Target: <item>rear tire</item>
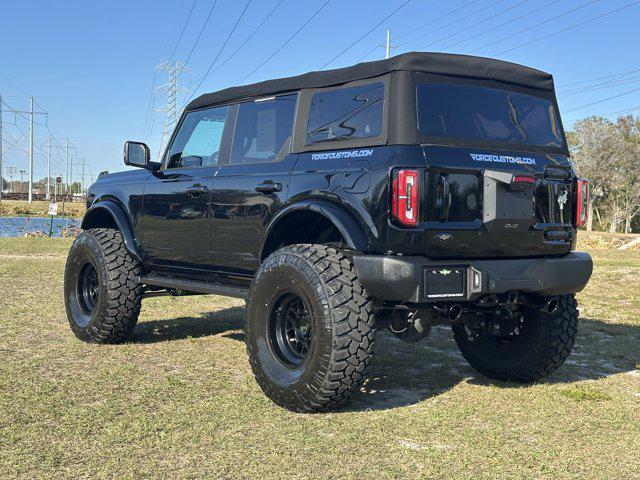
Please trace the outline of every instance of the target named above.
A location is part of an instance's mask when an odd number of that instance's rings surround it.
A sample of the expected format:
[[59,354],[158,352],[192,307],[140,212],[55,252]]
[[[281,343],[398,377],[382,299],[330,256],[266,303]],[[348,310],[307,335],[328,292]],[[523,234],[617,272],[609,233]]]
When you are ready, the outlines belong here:
[[285,247],[270,255],[257,272],[252,284],[246,310],[245,328],[248,356],[256,380],[267,396],[280,406],[296,412],[310,412],[327,410],[343,404],[359,389],[366,377],[372,354],[375,331],[370,299],[356,276],[353,264],[341,251],[333,247],[321,245],[295,245]]
[[97,228],[84,231],[75,239],[68,256],[65,271],[64,296],[67,315],[73,333],[81,340],[92,343],[118,343],[126,339],[131,333],[137,321],[141,305],[142,287],[139,283],[140,267],[125,248],[121,233],[115,229]]
[[475,335],[468,327],[458,324],[452,326],[455,340],[463,356],[473,368],[489,378],[506,381],[523,382],[537,381],[551,374],[561,366],[569,355],[577,337],[578,314],[577,303],[573,294],[558,297],[558,308],[551,314],[528,308],[524,312],[522,325],[516,336],[500,339],[488,334]]

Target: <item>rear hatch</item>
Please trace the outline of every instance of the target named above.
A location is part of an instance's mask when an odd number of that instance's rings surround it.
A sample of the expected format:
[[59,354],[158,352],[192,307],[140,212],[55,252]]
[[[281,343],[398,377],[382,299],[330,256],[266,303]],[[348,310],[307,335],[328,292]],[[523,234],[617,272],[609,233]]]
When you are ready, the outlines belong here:
[[566,152],[566,145],[552,92],[537,92],[463,84],[433,83],[417,83],[418,128],[427,140],[423,146],[426,163],[425,193],[423,197],[427,232],[427,250],[432,257],[520,257],[564,254],[569,252],[574,241],[574,230],[572,226],[573,174]]

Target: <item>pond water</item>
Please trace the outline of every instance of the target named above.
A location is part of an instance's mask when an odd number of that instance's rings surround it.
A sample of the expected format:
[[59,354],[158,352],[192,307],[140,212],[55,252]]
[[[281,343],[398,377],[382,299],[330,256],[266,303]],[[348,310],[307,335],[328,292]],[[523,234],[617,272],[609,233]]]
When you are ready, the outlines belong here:
[[[0,237],[23,237],[26,233],[37,232],[43,232],[47,237],[49,234],[51,222],[51,217],[0,217]],[[54,217],[53,221],[52,236],[61,238],[63,229],[70,227],[78,227],[81,220],[65,217]]]

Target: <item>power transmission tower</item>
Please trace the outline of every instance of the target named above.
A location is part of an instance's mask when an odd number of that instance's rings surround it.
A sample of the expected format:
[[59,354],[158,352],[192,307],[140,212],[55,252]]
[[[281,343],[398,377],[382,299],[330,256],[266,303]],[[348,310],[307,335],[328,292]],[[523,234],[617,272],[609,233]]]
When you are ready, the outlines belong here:
[[165,61],[155,67],[156,70],[166,71],[168,75],[168,82],[154,89],[166,92],[167,99],[166,105],[157,111],[165,112],[165,117],[158,157],[162,156],[162,151],[165,144],[165,140],[168,140],[179,119],[180,112],[178,108],[178,96],[180,92],[188,93],[188,89],[181,87],[179,83],[180,77],[183,73],[190,73],[190,71],[183,62],[177,61],[173,62]]
[[50,135],[49,138],[48,145],[47,168],[47,182],[46,199],[50,201],[51,193],[51,184],[50,186],[51,180],[51,157],[52,139]]
[[34,125],[33,118],[34,114],[33,107],[33,97],[30,97],[29,100],[29,180],[28,203],[31,204],[32,202],[33,172],[33,164],[34,158],[33,143]]

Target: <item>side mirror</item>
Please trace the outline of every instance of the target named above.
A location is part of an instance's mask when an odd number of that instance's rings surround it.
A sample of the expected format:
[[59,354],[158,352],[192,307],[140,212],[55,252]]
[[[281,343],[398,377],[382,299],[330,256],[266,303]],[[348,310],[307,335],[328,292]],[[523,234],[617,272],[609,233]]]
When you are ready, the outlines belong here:
[[135,167],[144,168],[148,168],[150,163],[150,149],[145,143],[132,141],[126,141],[124,147],[124,164]]

